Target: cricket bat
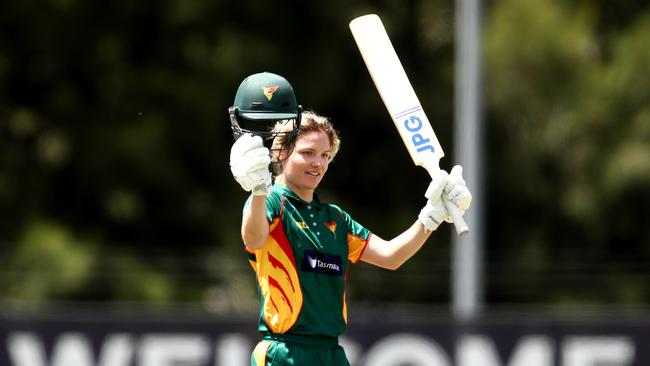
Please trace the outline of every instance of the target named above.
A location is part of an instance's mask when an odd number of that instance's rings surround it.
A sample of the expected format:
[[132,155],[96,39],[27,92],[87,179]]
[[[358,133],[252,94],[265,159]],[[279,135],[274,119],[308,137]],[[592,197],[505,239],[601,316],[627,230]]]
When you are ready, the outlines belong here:
[[[375,13],[354,18],[349,25],[363,59],[378,91],[415,165],[424,167],[432,177],[440,170],[439,161],[445,155],[438,140],[396,53],[380,18]],[[463,218],[459,208],[443,197],[447,209],[454,222],[458,234],[462,236],[469,233],[469,229]]]

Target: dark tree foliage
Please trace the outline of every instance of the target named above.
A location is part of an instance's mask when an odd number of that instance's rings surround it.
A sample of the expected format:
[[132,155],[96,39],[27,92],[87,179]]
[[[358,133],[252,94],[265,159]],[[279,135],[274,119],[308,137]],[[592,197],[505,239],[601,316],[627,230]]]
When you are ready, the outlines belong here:
[[[228,158],[232,137],[226,112],[243,77],[256,72],[271,71],[285,76],[293,85],[301,105],[332,118],[343,139],[342,148],[319,192],[324,200],[337,202],[376,234],[389,239],[410,225],[421,207],[429,176],[412,164],[369,77],[348,30],[348,22],[356,16],[375,11],[382,18],[447,155],[441,164],[446,170],[453,166],[454,3],[446,1],[226,1],[186,0],[88,2],[65,0],[46,2],[29,0],[4,3],[0,22],[0,300],[39,303],[58,301],[142,302],[148,304],[201,303],[227,310],[256,304],[255,282],[238,234],[244,194],[229,173]],[[486,195],[485,301],[488,305],[533,303],[647,304],[650,249],[647,208],[650,203],[650,71],[650,10],[644,1],[499,0],[484,3],[484,99]],[[422,251],[395,273],[360,264],[351,272],[350,298],[359,302],[449,303],[451,231],[448,225],[436,232]]]

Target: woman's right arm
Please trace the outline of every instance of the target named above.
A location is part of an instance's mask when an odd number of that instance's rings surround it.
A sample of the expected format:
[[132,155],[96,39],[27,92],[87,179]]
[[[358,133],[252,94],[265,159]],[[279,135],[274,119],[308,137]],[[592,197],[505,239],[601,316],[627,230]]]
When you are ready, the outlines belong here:
[[244,243],[249,250],[259,249],[265,244],[269,231],[269,225],[266,218],[266,197],[270,192],[272,184],[272,177],[269,170],[270,156],[268,148],[264,147],[261,137],[248,134],[244,134],[236,140],[231,149],[230,160],[230,166],[233,176],[245,191],[252,193],[251,203],[244,210],[241,232]]
[[246,247],[250,250],[256,250],[260,249],[266,244],[269,233],[269,224],[266,215],[266,195],[253,195],[250,203],[246,208],[244,212],[241,230],[242,239]]

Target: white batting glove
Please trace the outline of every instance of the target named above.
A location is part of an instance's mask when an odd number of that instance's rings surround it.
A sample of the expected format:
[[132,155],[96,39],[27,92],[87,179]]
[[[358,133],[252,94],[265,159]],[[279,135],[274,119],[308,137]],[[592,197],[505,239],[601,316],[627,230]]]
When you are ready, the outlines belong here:
[[444,203],[442,197],[443,192],[448,183],[449,177],[448,173],[444,170],[440,170],[433,178],[425,194],[428,203],[423,207],[418,216],[419,221],[423,224],[427,232],[436,230],[443,221],[452,222]]
[[263,146],[263,142],[260,136],[254,136],[250,134],[245,134],[236,140],[231,149],[230,162],[230,167],[234,178],[242,187],[246,191],[252,192],[253,195],[269,195],[272,185],[272,177],[268,167],[271,161],[269,149]]
[[458,207],[462,215],[470,207],[472,199],[472,195],[466,185],[466,183],[462,176],[463,171],[461,165],[455,165],[452,169],[448,177],[448,182],[444,189],[444,197]]

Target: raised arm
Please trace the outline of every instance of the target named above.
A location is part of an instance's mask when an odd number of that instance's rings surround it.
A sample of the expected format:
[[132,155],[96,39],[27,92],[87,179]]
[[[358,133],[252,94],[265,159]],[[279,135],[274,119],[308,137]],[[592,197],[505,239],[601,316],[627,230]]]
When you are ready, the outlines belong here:
[[387,241],[376,235],[372,235],[369,240],[366,248],[361,258],[362,261],[384,268],[394,270],[398,268],[417,252],[423,245],[431,234],[431,231],[425,231],[425,227],[418,219],[414,224],[401,234],[391,240]]
[[265,243],[269,234],[269,225],[266,216],[266,196],[259,195],[261,196],[253,196],[250,203],[246,208],[244,212],[241,229],[241,234],[243,242],[249,250],[257,250],[264,246]]
[[398,268],[416,253],[423,245],[431,234],[443,221],[452,222],[442,199],[443,195],[457,206],[463,214],[469,207],[471,203],[471,194],[467,188],[465,182],[462,178],[462,169],[455,166],[450,175],[441,170],[439,175],[431,182],[425,194],[427,202],[420,212],[416,221],[404,232],[392,239],[387,241],[376,235],[371,235],[361,259],[366,262],[384,268],[393,270]]
[[251,250],[259,249],[265,244],[269,231],[269,227],[266,215],[266,196],[270,193],[272,184],[271,174],[268,167],[270,162],[269,150],[263,146],[263,142],[260,137],[249,134],[243,134],[232,146],[230,158],[230,167],[235,180],[241,185],[244,190],[252,193],[251,203],[245,208],[241,229],[241,234],[245,245]]

